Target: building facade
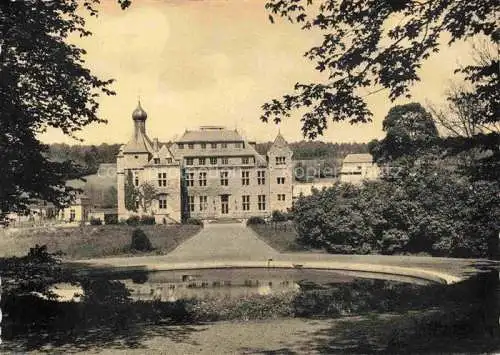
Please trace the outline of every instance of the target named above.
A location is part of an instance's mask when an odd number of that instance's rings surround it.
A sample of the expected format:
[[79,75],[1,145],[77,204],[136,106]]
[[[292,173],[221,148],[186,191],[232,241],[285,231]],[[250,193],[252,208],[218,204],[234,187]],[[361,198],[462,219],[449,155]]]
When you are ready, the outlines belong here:
[[380,174],[380,169],[374,161],[371,154],[349,154],[343,159],[340,177],[341,182],[358,184],[365,180],[371,180],[379,178]]
[[[146,112],[138,105],[132,116],[134,123],[134,135],[128,143],[122,146],[117,157],[118,216],[121,220],[132,215],[154,215],[157,223],[179,222],[184,218],[193,217],[203,219],[235,218],[242,219],[252,216],[267,216],[274,210],[286,211],[292,204],[293,173],[292,152],[282,135],[278,134],[272,146],[264,157],[255,150],[255,144],[244,139],[237,131],[217,126],[206,126],[196,130],[187,131],[178,139],[169,145],[150,140],[146,133]],[[137,192],[135,196],[135,206],[130,196],[133,189]]]

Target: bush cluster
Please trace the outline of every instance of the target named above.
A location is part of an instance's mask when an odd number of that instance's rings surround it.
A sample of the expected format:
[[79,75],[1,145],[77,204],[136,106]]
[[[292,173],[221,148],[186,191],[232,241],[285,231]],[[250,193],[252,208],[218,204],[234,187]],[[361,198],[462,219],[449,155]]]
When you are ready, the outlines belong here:
[[91,218],[90,221],[90,225],[101,225],[103,224],[101,219],[99,218]]
[[138,228],[133,231],[132,235],[130,248],[133,250],[140,251],[149,251],[153,250],[153,248],[151,242],[145,233],[140,229]]
[[488,257],[489,244],[498,239],[500,200],[498,182],[472,181],[435,167],[427,170],[423,167],[393,181],[386,180],[367,182],[359,186],[348,184],[338,184],[328,189],[316,191],[310,196],[299,198],[294,205],[294,214],[299,243],[317,248],[323,248],[334,253],[354,253],[358,254],[379,253],[385,254],[428,253],[434,256],[465,257]]
[[126,221],[127,226],[128,225],[134,226],[143,225],[154,225],[155,223],[155,217],[153,216],[148,216],[144,215],[140,217],[136,215],[132,216],[130,216]]
[[184,222],[184,224],[191,225],[196,225],[203,226],[203,221],[201,219],[190,217],[191,218],[187,218]]
[[107,225],[114,225],[118,224],[118,215],[116,214],[106,214],[104,218],[104,223]]
[[266,224],[266,222],[264,218],[257,216],[251,216],[253,217],[249,217],[246,223],[248,225],[265,224]]

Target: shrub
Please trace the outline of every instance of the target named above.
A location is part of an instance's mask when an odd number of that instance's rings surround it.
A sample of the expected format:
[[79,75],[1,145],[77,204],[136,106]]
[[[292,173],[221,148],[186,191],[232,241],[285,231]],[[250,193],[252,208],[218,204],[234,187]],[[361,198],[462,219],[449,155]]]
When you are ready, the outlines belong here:
[[284,213],[280,211],[276,210],[275,209],[272,213],[272,221],[275,222],[283,222],[287,220],[287,215]]
[[108,225],[109,224],[114,224],[112,225],[118,224],[118,215],[116,214],[108,214],[104,216],[104,223]]
[[248,225],[265,224],[266,224],[264,218],[257,216],[253,216],[249,218],[248,219],[246,223]]
[[184,222],[184,224],[192,225],[196,225],[203,226],[203,221],[197,218],[195,218],[189,217],[191,218],[187,218]]
[[155,218],[156,217],[152,216],[143,215],[142,217],[141,215],[140,224],[143,225],[154,225],[155,223]]
[[132,235],[131,244],[131,248],[132,250],[143,251],[151,251],[153,248],[151,243],[145,232],[138,228],[133,231]]
[[137,216],[133,215],[135,216],[131,216],[126,220],[126,224],[129,225],[135,226],[139,225],[140,221],[140,220],[139,216]]
[[90,221],[90,225],[102,225],[102,220],[99,218],[91,218]]

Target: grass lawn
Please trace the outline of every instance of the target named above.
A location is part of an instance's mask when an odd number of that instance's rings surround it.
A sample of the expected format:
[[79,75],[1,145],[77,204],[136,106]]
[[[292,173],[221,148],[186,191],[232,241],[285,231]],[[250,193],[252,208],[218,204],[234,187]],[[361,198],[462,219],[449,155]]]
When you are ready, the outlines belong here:
[[[63,258],[68,259],[82,259],[115,256],[136,255],[127,250],[130,244],[132,232],[137,227],[125,225],[105,225],[101,226],[63,227],[47,227],[10,232],[6,230],[0,231],[0,257],[17,256],[26,255],[30,248],[36,244],[47,245],[49,252],[55,252],[60,251],[64,253]],[[202,227],[194,225],[148,225],[139,227],[146,233],[155,249],[148,254],[157,255],[167,254],[184,241],[197,233]],[[146,255],[144,252],[139,254]]]
[[[287,223],[274,225],[273,223],[265,224],[257,224],[248,226],[259,236],[259,238],[281,253],[296,252],[313,251],[312,249],[302,245],[297,242],[297,233],[292,223],[286,222]],[[324,252],[321,250],[314,250],[314,252]]]

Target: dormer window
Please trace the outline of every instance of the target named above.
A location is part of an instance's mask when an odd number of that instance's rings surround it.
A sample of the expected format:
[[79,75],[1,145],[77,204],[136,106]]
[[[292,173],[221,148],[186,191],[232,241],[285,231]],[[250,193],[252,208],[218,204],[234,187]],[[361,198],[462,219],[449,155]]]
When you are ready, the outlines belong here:
[[285,165],[286,163],[286,157],[276,157],[276,165]]
[[172,163],[172,158],[167,158],[167,163],[170,164]]
[[154,158],[154,164],[160,164],[160,158]]

